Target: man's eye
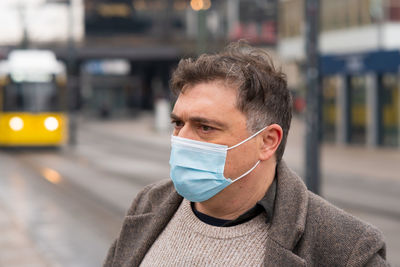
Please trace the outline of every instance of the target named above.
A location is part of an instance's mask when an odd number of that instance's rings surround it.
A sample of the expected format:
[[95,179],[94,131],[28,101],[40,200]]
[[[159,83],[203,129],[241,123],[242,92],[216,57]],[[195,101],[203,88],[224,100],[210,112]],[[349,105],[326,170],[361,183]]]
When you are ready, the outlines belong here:
[[174,127],[178,128],[183,127],[184,123],[181,121],[173,121],[171,122],[174,126]]
[[213,130],[214,128],[210,126],[204,125],[202,125],[201,128],[202,131],[207,132]]

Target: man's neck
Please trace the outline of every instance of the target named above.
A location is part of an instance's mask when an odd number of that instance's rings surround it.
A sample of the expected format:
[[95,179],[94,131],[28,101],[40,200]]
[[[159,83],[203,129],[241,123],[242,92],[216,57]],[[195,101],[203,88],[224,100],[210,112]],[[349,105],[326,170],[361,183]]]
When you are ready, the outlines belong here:
[[212,198],[203,202],[196,202],[195,207],[198,211],[212,217],[221,219],[230,220],[235,219],[256,205],[256,203],[264,197],[275,176],[275,168],[273,168],[260,164],[259,168],[247,176],[229,186]]

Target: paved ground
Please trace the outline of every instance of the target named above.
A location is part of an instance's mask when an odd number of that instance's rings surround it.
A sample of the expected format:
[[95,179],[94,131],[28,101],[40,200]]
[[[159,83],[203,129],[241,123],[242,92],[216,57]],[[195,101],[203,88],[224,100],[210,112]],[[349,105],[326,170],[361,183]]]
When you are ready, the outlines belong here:
[[[19,224],[17,219],[12,215],[13,213],[0,204],[0,266],[6,266],[23,267],[27,266],[34,267],[50,266],[49,262],[44,258],[30,238],[25,229]],[[53,263],[51,266],[55,266]]]
[[[33,166],[43,164],[69,176],[69,182],[62,185],[65,191],[68,187],[81,190],[86,195],[98,195],[83,206],[73,207],[71,213],[88,206],[98,210],[94,205],[101,200],[102,208],[113,207],[114,213],[107,216],[108,210],[97,211],[97,221],[111,220],[100,227],[109,229],[96,229],[98,233],[102,232],[107,238],[102,239],[97,235],[87,233],[86,239],[95,239],[94,243],[109,242],[110,237],[115,236],[115,227],[119,222],[124,211],[130,202],[132,194],[145,184],[164,177],[168,170],[169,133],[155,133],[153,126],[153,118],[146,114],[134,120],[123,120],[101,121],[81,120],[79,137],[81,144],[74,149],[65,149],[61,156],[69,158],[70,163],[60,162],[61,159],[46,155],[36,155],[21,156],[25,161]],[[387,237],[388,249],[388,257],[393,266],[400,266],[400,204],[400,150],[392,149],[375,149],[330,145],[323,145],[321,154],[322,170],[322,195],[342,208],[379,227]],[[0,266],[58,266],[48,253],[45,244],[37,244],[35,238],[21,219],[22,212],[17,212],[2,204],[1,199],[9,196],[0,194]],[[304,153],[303,148],[304,126],[299,120],[294,120],[284,158],[291,167],[301,174],[303,170]],[[15,163],[7,154],[0,158],[8,168],[21,170],[21,166],[9,166]],[[59,247],[65,255],[73,253],[66,247]],[[83,221],[90,226],[89,218],[79,218],[80,223]],[[0,176],[10,176],[3,171],[0,167]],[[115,146],[119,146],[117,155],[112,151]],[[66,202],[72,197],[68,195],[66,199],[61,199],[60,202]],[[83,194],[74,193],[73,198],[78,198]],[[54,195],[61,196],[61,192],[55,190]],[[104,250],[107,245],[101,245],[100,251]],[[93,145],[97,143],[99,147],[94,150]],[[82,225],[72,224],[74,229]],[[148,177],[143,177],[143,173],[149,173]],[[75,262],[67,266],[78,266]],[[64,221],[72,218],[62,217]],[[132,177],[137,180],[132,184]],[[84,175],[88,179],[81,179]],[[104,193],[104,188],[109,189]],[[16,187],[24,187],[17,184]],[[43,205],[49,205],[46,201]],[[84,264],[79,266],[90,266]]]

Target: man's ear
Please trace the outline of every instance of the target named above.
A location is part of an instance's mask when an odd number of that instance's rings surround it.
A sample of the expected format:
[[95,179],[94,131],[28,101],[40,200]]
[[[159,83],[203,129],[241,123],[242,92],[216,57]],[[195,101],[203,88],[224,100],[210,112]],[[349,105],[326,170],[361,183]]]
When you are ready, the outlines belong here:
[[275,155],[275,153],[279,146],[282,140],[283,135],[283,131],[280,125],[276,124],[271,124],[273,125],[268,126],[264,131],[260,133],[260,142],[259,159],[262,160],[268,160]]

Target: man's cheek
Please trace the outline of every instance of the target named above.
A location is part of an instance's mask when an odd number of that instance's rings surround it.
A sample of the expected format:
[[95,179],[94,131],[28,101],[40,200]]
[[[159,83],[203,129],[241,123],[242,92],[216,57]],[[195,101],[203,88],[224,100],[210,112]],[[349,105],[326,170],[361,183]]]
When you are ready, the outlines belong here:
[[226,161],[224,171],[224,177],[234,179],[235,177],[240,175],[235,175],[239,173],[240,167],[242,165],[239,158],[232,156],[228,155]]

